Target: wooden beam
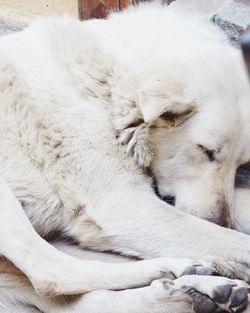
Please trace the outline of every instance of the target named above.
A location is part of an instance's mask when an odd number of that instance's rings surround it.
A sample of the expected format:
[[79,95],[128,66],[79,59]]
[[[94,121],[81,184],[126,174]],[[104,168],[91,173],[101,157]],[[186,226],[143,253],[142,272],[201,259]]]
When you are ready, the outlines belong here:
[[145,0],[78,0],[78,5],[79,17],[80,19],[99,18],[105,18],[107,15],[111,10],[116,11],[124,9],[126,6],[140,2],[147,1]]
[[120,0],[119,3],[119,9],[121,10],[125,8],[127,6],[131,4],[134,4],[135,0]]
[[120,9],[119,0],[78,0],[79,14],[80,19],[99,18],[105,18],[110,11],[112,10],[116,11]]

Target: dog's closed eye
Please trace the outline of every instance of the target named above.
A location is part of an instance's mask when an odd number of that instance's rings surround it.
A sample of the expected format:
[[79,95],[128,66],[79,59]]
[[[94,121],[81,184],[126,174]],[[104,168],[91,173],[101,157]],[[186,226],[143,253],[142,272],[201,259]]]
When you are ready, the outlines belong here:
[[198,148],[203,152],[203,155],[204,153],[210,162],[216,161],[215,160],[215,150],[212,150],[208,149],[202,145],[198,144]]

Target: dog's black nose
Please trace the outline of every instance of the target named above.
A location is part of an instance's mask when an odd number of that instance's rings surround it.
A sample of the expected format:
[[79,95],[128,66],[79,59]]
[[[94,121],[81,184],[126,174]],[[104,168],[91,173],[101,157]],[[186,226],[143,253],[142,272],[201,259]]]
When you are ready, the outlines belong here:
[[241,38],[241,45],[242,51],[246,65],[249,76],[250,78],[250,32],[246,32]]

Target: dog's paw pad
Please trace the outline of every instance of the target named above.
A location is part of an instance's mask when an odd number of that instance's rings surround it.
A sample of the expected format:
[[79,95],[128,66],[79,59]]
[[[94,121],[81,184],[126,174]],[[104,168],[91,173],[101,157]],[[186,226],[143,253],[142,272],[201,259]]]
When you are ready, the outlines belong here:
[[186,293],[192,298],[194,306],[194,309],[196,313],[211,313],[215,312],[217,308],[217,304],[208,296],[199,292],[196,290],[192,288],[186,290]]
[[198,313],[214,313],[223,312],[238,313],[242,312],[246,309],[248,302],[248,290],[244,287],[234,290],[231,285],[226,285],[222,286],[218,286],[214,291],[212,299],[209,296],[202,293],[193,288],[182,287],[186,293],[192,298],[195,312]]
[[247,307],[248,297],[248,289],[245,287],[240,287],[242,288],[237,289],[232,293],[230,306],[229,307],[232,312],[240,312],[246,308]]
[[228,301],[230,296],[232,292],[232,286],[230,285],[222,285],[224,286],[219,286],[215,288],[213,295],[213,298],[217,303],[224,304]]
[[187,267],[182,274],[182,276],[185,275],[215,275],[217,273],[216,269],[212,267],[208,267],[201,265],[193,265],[188,267]]
[[196,313],[215,313],[222,312],[239,313],[244,311],[247,306],[248,302],[248,295],[249,287],[245,282],[238,280],[232,280],[224,277],[216,276],[207,276],[191,275],[189,276],[183,276],[175,280],[174,283],[176,290],[184,291],[186,295],[187,295],[192,299],[194,307]]
[[241,286],[233,285],[228,284],[230,285],[225,285],[216,287],[213,294],[213,300],[219,305],[220,309],[218,312],[223,311],[225,312],[236,313],[242,312],[247,306],[248,302],[248,289],[249,288]]

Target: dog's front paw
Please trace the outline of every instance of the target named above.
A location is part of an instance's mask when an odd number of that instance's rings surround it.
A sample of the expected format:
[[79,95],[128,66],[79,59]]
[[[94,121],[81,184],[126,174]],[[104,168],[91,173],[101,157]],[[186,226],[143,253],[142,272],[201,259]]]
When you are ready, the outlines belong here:
[[238,313],[242,312],[247,308],[248,302],[248,286],[245,282],[237,280],[231,280],[227,278],[222,277],[200,276],[192,276],[184,276],[177,279],[173,283],[172,289],[178,291],[183,292],[191,298],[193,302],[194,310],[197,313],[206,313],[223,312]]
[[122,130],[117,138],[118,138],[118,142],[123,145],[126,146],[126,152],[134,157],[135,160],[138,165],[143,168],[148,168],[152,162],[154,158],[154,150],[152,144],[149,140],[147,134],[148,129],[147,128],[145,124],[142,124],[136,127],[132,127]]
[[238,279],[246,281],[246,282],[250,283],[250,269],[247,265],[231,261],[217,261],[212,263],[214,268],[216,268],[220,276],[224,276],[233,279]]
[[243,280],[249,283],[250,281],[250,271],[249,267],[243,264],[231,261],[227,261],[227,262],[219,260],[220,261],[205,261],[185,259],[173,259],[169,267],[169,271],[173,272],[173,273],[176,278],[185,275],[202,275],[223,276],[232,279],[238,279]]

